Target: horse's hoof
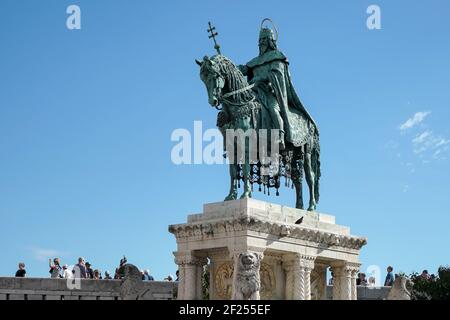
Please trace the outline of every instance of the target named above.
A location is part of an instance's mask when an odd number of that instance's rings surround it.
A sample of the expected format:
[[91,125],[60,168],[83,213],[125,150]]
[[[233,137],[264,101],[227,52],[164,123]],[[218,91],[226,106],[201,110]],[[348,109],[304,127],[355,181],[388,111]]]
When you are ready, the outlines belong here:
[[310,205],[308,209],[308,211],[315,211],[316,209],[316,205]]
[[236,198],[238,197],[234,194],[230,195],[229,195],[223,200],[225,201],[229,201],[238,199]]
[[246,192],[239,198],[242,199],[251,198],[252,194],[251,196],[251,192]]
[[302,204],[296,204],[296,208],[299,209],[304,210],[304,205]]

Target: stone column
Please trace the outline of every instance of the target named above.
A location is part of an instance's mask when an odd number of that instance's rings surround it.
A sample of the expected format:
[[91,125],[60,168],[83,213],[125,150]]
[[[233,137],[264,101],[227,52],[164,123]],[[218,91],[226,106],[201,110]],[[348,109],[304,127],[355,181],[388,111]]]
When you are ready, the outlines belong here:
[[357,288],[356,284],[357,274],[359,270],[359,264],[355,264],[354,263],[353,268],[351,271],[351,300],[357,300]]
[[283,267],[285,271],[286,275],[285,277],[286,281],[285,288],[285,299],[288,300],[293,300],[293,293],[294,273],[294,263],[291,261],[287,261],[283,263]]
[[351,272],[348,268],[344,267],[341,273],[341,300],[351,300],[351,289],[352,291],[351,282]]
[[332,300],[340,300],[341,294],[341,268],[337,266],[333,266],[332,265],[331,270],[333,277]]
[[[235,250],[230,250],[230,255],[233,260],[233,277],[232,296],[232,300],[241,300],[246,299],[243,295],[241,288],[247,285],[255,285],[257,289],[254,293],[249,299],[258,300],[260,299],[260,265],[264,255],[263,255],[262,251],[254,251],[234,249]],[[242,259],[246,259],[245,256],[248,256],[248,259],[254,259],[254,268],[247,265],[243,265]]]
[[306,290],[305,285],[305,274],[304,269],[300,264],[298,260],[294,268],[294,281],[293,288],[294,290],[293,295],[293,299],[296,300],[306,300],[306,296],[305,291]]
[[203,267],[207,262],[207,258],[195,255],[193,252],[190,251],[186,252],[175,252],[175,263],[179,266],[180,274],[179,284],[178,291],[178,300],[197,300],[202,299],[202,275]]
[[[311,300],[311,277],[310,279],[311,272],[314,266],[314,261],[315,257],[301,254],[295,254],[286,256],[284,262],[285,270],[287,271],[286,278],[286,298],[296,300]],[[291,282],[292,284],[288,283]]]
[[360,264],[356,263],[351,263],[343,261],[340,261],[332,264],[332,268],[334,276],[333,291],[333,300],[357,300],[356,287],[356,274],[359,269]]
[[308,261],[307,265],[304,266],[304,272],[305,292],[304,299],[307,300],[311,300],[311,272],[313,268],[314,264],[314,262],[310,263],[310,261]]
[[327,269],[328,265],[325,263],[315,261],[314,268],[312,272],[311,287],[312,285],[312,297],[314,294],[314,299],[319,300],[326,300],[327,298],[327,280],[326,282]]
[[215,299],[215,273],[214,271],[215,267],[215,263],[210,257],[210,262],[208,266],[209,278],[209,299],[211,300]]
[[176,256],[175,261],[175,262],[178,266],[179,274],[179,279],[177,291],[177,298],[178,300],[182,300],[184,299],[185,291],[185,281],[186,277],[185,270],[185,266],[181,261],[180,262]]
[[197,290],[196,285],[197,287],[196,278],[197,274],[196,273],[196,265],[189,262],[185,264],[185,285],[184,300],[192,300],[196,299]]

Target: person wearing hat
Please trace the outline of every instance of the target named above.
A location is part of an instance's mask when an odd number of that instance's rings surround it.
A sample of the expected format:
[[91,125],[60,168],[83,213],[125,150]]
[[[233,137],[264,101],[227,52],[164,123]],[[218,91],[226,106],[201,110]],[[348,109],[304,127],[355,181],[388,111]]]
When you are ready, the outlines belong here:
[[64,264],[62,268],[63,270],[63,278],[68,279],[69,279],[73,278],[73,274],[72,272],[68,270],[68,266],[66,263],[65,266]]
[[284,149],[287,142],[291,143],[296,146],[305,144],[304,138],[309,136],[309,132],[314,130],[318,131],[316,124],[308,112],[302,104],[296,93],[291,81],[291,77],[288,68],[289,64],[285,55],[277,48],[278,33],[274,26],[274,30],[263,26],[265,21],[273,22],[269,19],[264,19],[261,24],[259,36],[259,55],[244,65],[239,66],[240,71],[248,78],[249,83],[254,85],[253,89],[256,93],[259,100],[267,112],[267,116],[263,117],[263,128],[279,129],[279,140],[280,150]]

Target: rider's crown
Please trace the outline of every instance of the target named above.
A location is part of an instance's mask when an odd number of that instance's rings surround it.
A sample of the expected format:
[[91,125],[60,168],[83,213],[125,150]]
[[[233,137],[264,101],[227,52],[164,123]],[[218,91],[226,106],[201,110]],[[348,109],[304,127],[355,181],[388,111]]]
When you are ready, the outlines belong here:
[[265,39],[274,40],[275,42],[275,38],[273,30],[269,28],[261,28],[259,36],[260,41],[261,39]]

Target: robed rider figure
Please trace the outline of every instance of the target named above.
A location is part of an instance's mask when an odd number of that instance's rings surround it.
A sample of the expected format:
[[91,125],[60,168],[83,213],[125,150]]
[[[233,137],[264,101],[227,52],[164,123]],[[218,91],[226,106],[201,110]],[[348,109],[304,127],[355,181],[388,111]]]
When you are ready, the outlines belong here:
[[[261,127],[266,128],[279,129],[279,136],[280,150],[284,149],[287,143],[297,146],[304,145],[304,139],[308,136],[306,132],[314,133],[315,130],[318,134],[318,129],[314,121],[306,109],[301,102],[292,84],[288,67],[289,63],[286,57],[277,47],[277,41],[278,35],[275,35],[273,30],[262,25],[266,21],[270,21],[268,18],[262,21],[259,37],[259,55],[244,65],[239,66],[240,71],[247,77],[250,84],[254,84],[253,90],[256,91],[256,95],[263,106],[268,112],[270,119],[262,119],[263,123]],[[310,150],[303,150],[307,153]]]

